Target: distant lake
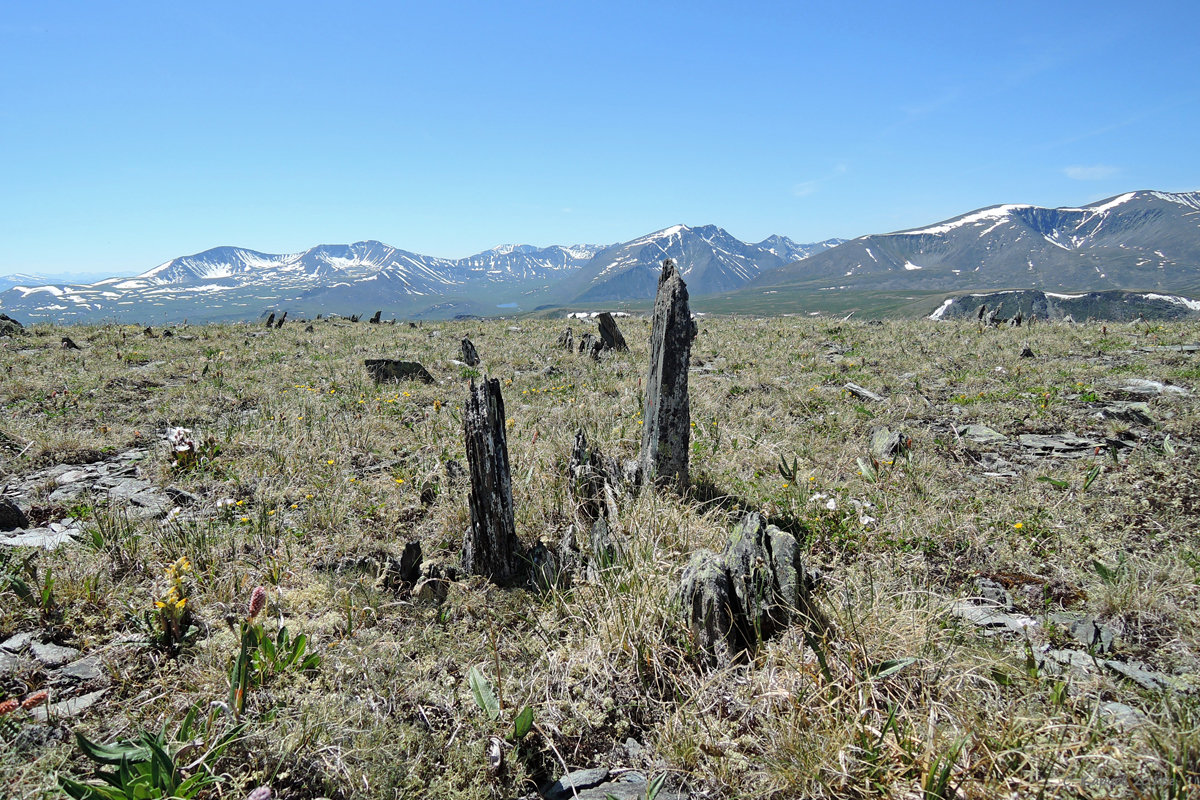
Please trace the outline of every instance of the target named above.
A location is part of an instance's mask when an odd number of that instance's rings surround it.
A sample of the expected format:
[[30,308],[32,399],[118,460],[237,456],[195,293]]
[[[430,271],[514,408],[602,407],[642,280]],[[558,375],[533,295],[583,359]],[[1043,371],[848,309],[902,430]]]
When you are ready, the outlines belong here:
[[518,304],[514,302],[508,302],[510,303],[498,304],[497,307],[500,308],[517,308]]

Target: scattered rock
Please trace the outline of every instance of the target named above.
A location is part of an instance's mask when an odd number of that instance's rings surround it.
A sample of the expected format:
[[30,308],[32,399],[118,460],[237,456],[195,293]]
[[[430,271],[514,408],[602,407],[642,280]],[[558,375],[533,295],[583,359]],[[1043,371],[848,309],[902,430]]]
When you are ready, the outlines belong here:
[[599,786],[609,777],[610,771],[606,768],[598,768],[577,770],[565,775],[543,792],[543,797],[547,800],[566,800],[579,796],[579,792]]
[[288,312],[284,311],[281,317],[276,321],[275,326],[276,329],[281,329],[283,326],[287,318]]
[[1029,342],[1025,340],[1022,345],[1019,355],[1020,358],[1034,358],[1035,356],[1034,351],[1033,351]]
[[480,359],[477,351],[475,347],[468,336],[463,336],[461,343],[461,349],[463,360],[467,366],[474,367],[480,365]]
[[574,352],[574,336],[572,328],[568,325],[556,340],[556,347]]
[[464,432],[471,482],[469,501],[471,523],[464,538],[462,561],[464,570],[469,573],[482,575],[497,583],[510,583],[521,573],[523,557],[515,529],[509,460],[505,431],[505,414],[499,380],[488,379],[477,385],[472,378],[464,412]]
[[381,309],[375,312],[375,313],[368,321],[369,324],[380,324],[382,311]]
[[61,349],[68,350],[80,350],[81,348],[68,336],[63,336],[61,339]]
[[886,399],[882,396],[877,394],[863,387],[853,383],[846,383],[844,389],[860,399],[872,402],[881,402]]
[[904,433],[900,431],[892,431],[886,427],[879,427],[872,430],[870,448],[873,456],[880,461],[894,460],[908,449],[911,439]]
[[96,704],[108,690],[103,688],[98,690],[78,697],[68,699],[52,704],[48,714],[45,705],[31,709],[30,714],[37,721],[44,722],[48,719],[64,719],[78,716]]
[[52,683],[81,683],[99,680],[104,677],[99,658],[95,656],[90,656],[75,661],[55,671],[52,677]]
[[45,643],[34,640],[30,644],[30,651],[33,657],[44,666],[53,667],[64,665],[76,658],[81,653],[78,649],[59,645],[52,643]]
[[314,333],[315,330],[313,324],[309,323],[311,324],[307,324],[303,331],[306,333]]
[[969,424],[955,427],[955,432],[959,436],[980,444],[993,444],[1007,441],[1008,437],[986,426],[979,424]]
[[0,496],[0,532],[10,531],[29,527],[30,523],[27,517],[21,509],[11,500]]
[[1104,701],[1099,704],[1098,709],[1099,713],[1110,721],[1125,729],[1131,729],[1147,724],[1149,720],[1143,713],[1126,704],[1113,701]]
[[33,528],[6,536],[0,536],[0,545],[14,547],[30,547],[41,548],[49,551],[54,550],[63,545],[74,542],[74,535],[80,532],[79,527],[68,527],[55,523],[59,528],[47,527]]
[[1187,396],[1191,392],[1181,387],[1150,380],[1131,378],[1118,387],[1118,391],[1133,395],[1146,397],[1163,395],[1174,396]]
[[1133,424],[1147,426],[1153,425],[1153,419],[1150,413],[1150,407],[1146,402],[1126,401],[1114,401],[1098,409],[1094,416],[1100,419],[1114,419]]
[[646,394],[639,461],[642,474],[646,480],[660,486],[669,485],[682,492],[689,484],[690,411],[688,389],[688,369],[692,342],[698,330],[691,315],[687,288],[673,259],[663,261],[654,308],[650,349],[650,363],[646,384]]
[[397,382],[407,380],[419,380],[427,384],[435,383],[433,376],[418,362],[387,359],[367,359],[364,363],[368,373],[376,383],[391,382]]
[[579,353],[588,355],[594,360],[599,360],[600,355],[603,350],[603,342],[590,333],[585,333],[580,337],[579,348]]
[[275,323],[276,317],[275,312],[272,311],[269,315],[265,323],[264,327],[268,329],[273,328]]
[[978,604],[969,600],[961,600],[951,604],[950,613],[976,626],[1006,632],[1020,633],[1027,629],[1037,627],[1038,623],[1031,617],[1021,614],[1004,611],[999,606]]
[[628,346],[613,317],[609,312],[602,312],[597,317],[599,332],[604,347],[617,351],[628,351]]
[[1066,457],[1078,457],[1093,454],[1098,447],[1102,447],[1104,443],[1083,438],[1071,433],[1053,434],[1055,435],[1031,434],[1022,434],[1018,436],[1018,441],[1022,446],[1034,450],[1038,455]]
[[1146,669],[1144,665],[1113,660],[1101,660],[1100,664],[1114,673],[1131,681],[1144,689],[1151,691],[1165,691],[1178,689],[1176,682],[1172,677],[1164,674]]
[[703,549],[695,553],[683,573],[679,596],[693,636],[707,666],[721,666],[753,656],[759,644],[794,624],[807,624],[823,633],[828,624],[812,599],[810,580],[804,568],[800,546],[792,535],[765,523],[757,513],[751,513],[732,531],[722,556]]

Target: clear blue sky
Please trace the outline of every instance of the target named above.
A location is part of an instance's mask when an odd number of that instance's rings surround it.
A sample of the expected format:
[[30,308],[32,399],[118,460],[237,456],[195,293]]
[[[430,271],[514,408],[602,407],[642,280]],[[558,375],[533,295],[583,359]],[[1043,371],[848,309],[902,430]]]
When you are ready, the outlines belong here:
[[495,3],[43,2],[6,0],[0,13],[0,272],[142,271],[175,256],[229,243],[274,253],[370,238],[418,252],[457,258],[505,242],[552,244],[623,241],[672,224],[718,224],[745,241],[781,233],[803,242],[914,227],[1001,201],[1074,206],[1132,189],[1200,190],[1200,12],[1195,2],[804,3],[520,2]]

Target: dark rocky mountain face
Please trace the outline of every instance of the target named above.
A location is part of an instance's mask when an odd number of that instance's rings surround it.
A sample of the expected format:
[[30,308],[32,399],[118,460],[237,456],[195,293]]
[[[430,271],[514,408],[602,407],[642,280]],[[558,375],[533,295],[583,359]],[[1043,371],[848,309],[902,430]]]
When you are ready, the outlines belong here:
[[915,289],[958,290],[1021,287],[1055,290],[1135,289],[1184,292],[1200,287],[1200,193],[1175,194],[1146,191],[1132,192],[1080,208],[1046,208],[1018,205],[1003,205],[982,209],[924,228],[861,237],[761,276],[751,283],[753,287],[786,286],[827,289]]
[[1090,318],[1116,321],[1153,320],[1176,320],[1200,318],[1200,302],[1175,295],[1121,291],[1086,292],[1074,294],[1047,292],[1035,290],[1011,290],[991,293],[978,293],[949,298],[931,315],[931,319],[977,319],[981,306],[996,312],[999,319],[1009,319],[1019,315],[1025,320],[1035,317],[1044,320],[1056,320],[1068,317],[1080,322]]

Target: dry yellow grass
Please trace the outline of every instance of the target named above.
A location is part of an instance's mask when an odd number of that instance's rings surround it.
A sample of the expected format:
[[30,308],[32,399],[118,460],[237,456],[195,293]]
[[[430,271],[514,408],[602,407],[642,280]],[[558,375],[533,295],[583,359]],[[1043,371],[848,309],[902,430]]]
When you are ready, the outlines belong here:
[[[1117,656],[1197,686],[1200,577],[1198,419],[1194,396],[1151,399],[1152,425],[1094,418],[1127,377],[1200,388],[1200,354],[1138,351],[1141,346],[1200,340],[1198,325],[1085,325],[982,331],[970,324],[705,317],[692,352],[692,496],[644,493],[620,498],[615,529],[629,543],[627,561],[547,595],[461,579],[440,602],[398,594],[371,570],[346,566],[421,541],[427,562],[456,563],[467,516],[465,488],[446,480],[445,460],[463,458],[460,409],[472,371],[451,362],[468,332],[484,360],[477,372],[502,379],[518,529],[525,543],[559,540],[575,514],[566,467],[576,429],[608,455],[635,456],[649,323],[621,320],[631,351],[594,361],[553,348],[564,321],[427,323],[417,328],[318,321],[314,333],[234,325],[179,328],[173,338],[147,338],[130,326],[71,329],[82,351],[60,350],[61,330],[43,326],[0,344],[0,481],[12,482],[45,466],[96,460],[132,447],[149,447],[148,478],[198,494],[201,503],[174,520],[132,521],[100,498],[54,509],[46,485],[32,502],[36,517],[83,516],[105,545],[78,544],[34,557],[55,576],[53,620],[5,589],[0,595],[0,638],[33,629],[106,659],[110,691],[85,717],[60,723],[104,742],[177,724],[189,707],[224,700],[238,640],[222,618],[243,609],[254,586],[268,586],[267,628],[304,632],[323,662],[316,672],[285,671],[251,691],[243,737],[218,765],[229,779],[207,796],[233,797],[268,783],[279,797],[519,797],[568,768],[601,765],[670,773],[669,784],[706,797],[933,797],[941,770],[959,797],[1186,797],[1200,786],[1200,715],[1192,692],[1150,693],[1102,668],[1071,677],[1036,667],[1044,645],[1080,647],[1049,616],[1064,610],[1094,615],[1118,632]],[[702,674],[672,599],[680,571],[696,548],[720,548],[741,507],[762,510],[795,533],[824,577],[819,600],[839,632],[817,655],[797,630],[769,643],[751,666]],[[189,600],[200,628],[177,659],[137,642],[136,618],[166,589],[162,570],[183,555],[196,569]],[[20,799],[53,795],[57,774],[86,776],[89,766],[69,740],[28,747],[5,738],[0,754],[0,784]],[[1119,454],[1020,462],[1013,447],[978,445],[956,435],[953,425],[982,423],[1007,435],[1062,432],[1129,440]],[[1008,583],[1020,611],[1040,621],[1030,638],[985,635],[949,613],[954,600],[974,594],[978,575]],[[439,382],[375,386],[361,364],[372,356],[424,362]],[[173,468],[162,433],[173,425],[212,440],[211,459],[187,470]],[[526,706],[534,711],[531,733],[504,746],[505,769],[497,778],[486,769],[485,748]],[[905,431],[912,448],[892,463],[870,461],[870,430],[881,425]],[[474,666],[493,685],[502,709],[494,721],[477,708],[467,677]],[[989,450],[1018,462],[1015,478],[986,477]],[[1120,724],[1102,710],[1117,701],[1142,713],[1138,724]],[[885,403],[864,403],[842,390],[849,381],[887,395]],[[2,549],[0,578],[20,573],[23,553]],[[40,689],[0,677],[0,698]],[[634,755],[623,749],[628,737],[646,746]],[[1017,357],[1027,339],[1038,357]]]

